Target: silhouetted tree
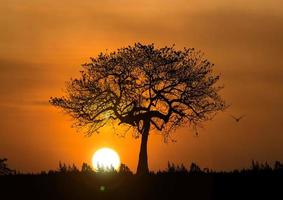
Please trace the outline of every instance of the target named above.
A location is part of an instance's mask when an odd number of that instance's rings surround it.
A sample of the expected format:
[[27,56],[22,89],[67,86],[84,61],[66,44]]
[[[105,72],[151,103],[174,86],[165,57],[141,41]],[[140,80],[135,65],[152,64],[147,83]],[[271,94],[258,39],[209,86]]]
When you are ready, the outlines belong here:
[[8,159],[6,158],[2,158],[4,159],[0,159],[0,175],[9,175],[15,173],[15,171],[10,169],[9,167],[8,169],[7,162]]
[[79,171],[79,170],[75,164],[70,165],[72,166],[68,166],[68,170],[69,172],[78,173]]
[[183,164],[179,165],[176,165],[173,163],[168,162],[167,167],[167,172],[170,173],[177,173],[175,172],[180,173],[188,173],[188,171],[184,165]]
[[259,171],[260,169],[260,165],[258,161],[252,160],[251,169],[253,171]]
[[96,58],[91,58],[91,62],[83,65],[80,78],[71,79],[67,85],[66,96],[59,98],[55,97],[50,99],[52,105],[59,107],[76,119],[75,126],[81,128],[87,128],[86,134],[90,135],[98,130],[109,122],[115,121],[119,124],[127,125],[135,129],[137,136],[142,135],[137,173],[142,174],[148,173],[147,144],[149,133],[151,129],[156,129],[161,132],[166,140],[170,137],[170,133],[178,127],[187,124],[187,122],[195,127],[201,122],[211,119],[217,111],[221,111],[226,107],[224,102],[220,97],[218,92],[222,87],[214,86],[220,77],[212,73],[213,64],[206,60],[200,52],[190,48],[176,51],[173,47],[155,48],[153,44],[147,45],[138,43],[134,45],[119,49],[117,52],[107,53],[101,53]]
[[133,174],[129,167],[125,164],[123,163],[121,163],[119,170],[119,174],[126,175],[132,175]]
[[111,165],[112,166],[107,166],[99,165],[98,163],[97,168],[95,171],[98,173],[116,173],[116,172],[115,168]]
[[81,172],[86,173],[93,173],[94,172],[91,166],[90,167],[87,163],[83,163],[82,165]]
[[167,165],[167,172],[172,173],[174,173],[176,170],[175,164],[173,163],[168,162]]
[[276,161],[274,165],[274,170],[283,170],[283,164],[281,163],[279,162],[281,161]]
[[66,173],[68,169],[65,163],[62,163],[60,160],[59,165],[58,171],[61,173]]
[[196,163],[192,162],[190,167],[190,171],[189,169],[190,173],[194,173],[201,172],[201,169]]

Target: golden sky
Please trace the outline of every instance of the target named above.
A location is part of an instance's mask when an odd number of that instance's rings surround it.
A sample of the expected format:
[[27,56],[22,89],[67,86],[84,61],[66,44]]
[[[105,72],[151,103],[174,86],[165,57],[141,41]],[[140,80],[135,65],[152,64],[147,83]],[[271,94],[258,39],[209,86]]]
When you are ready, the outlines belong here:
[[[153,170],[164,169],[169,161],[188,166],[190,162],[196,162],[202,167],[218,169],[230,169],[248,167],[252,159],[271,162],[278,160],[283,161],[283,111],[283,8],[281,0],[121,0],[60,0],[0,0],[0,157],[7,157],[11,167],[23,171],[37,171],[57,168],[59,160],[68,163],[74,163],[80,167],[83,161],[90,163],[92,154],[99,147],[108,146],[117,150],[123,162],[135,171],[140,143],[128,134],[125,138],[117,136],[111,128],[104,129],[102,133],[88,138],[72,129],[70,118],[48,104],[49,96],[62,96],[65,83],[68,79],[79,75],[80,64],[87,62],[89,57],[95,56],[102,51],[109,51],[138,42],[153,43],[158,47],[175,44],[177,48],[192,47],[202,50],[210,61],[216,64],[215,71],[222,74],[221,83],[225,85],[222,95],[231,106],[226,112],[218,114],[214,120],[204,124],[199,137],[195,137],[191,129],[184,127],[172,135],[178,142],[164,144],[161,135],[150,135],[148,147],[150,168]],[[230,115],[246,114],[248,116],[239,123],[235,123]]]

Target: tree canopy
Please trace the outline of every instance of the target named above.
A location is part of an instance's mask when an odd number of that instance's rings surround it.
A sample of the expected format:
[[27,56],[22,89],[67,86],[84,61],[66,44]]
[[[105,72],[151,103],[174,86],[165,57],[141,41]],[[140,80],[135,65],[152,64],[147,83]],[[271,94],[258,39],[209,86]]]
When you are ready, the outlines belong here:
[[90,135],[94,133],[111,121],[116,121],[121,125],[125,124],[133,128],[141,135],[148,135],[150,129],[155,129],[161,132],[165,138],[174,130],[180,126],[187,124],[196,125],[213,117],[217,111],[224,110],[226,106],[224,101],[220,96],[218,92],[223,87],[215,85],[219,79],[219,75],[214,75],[212,70],[214,65],[204,58],[202,53],[192,48],[185,48],[182,50],[176,50],[174,46],[170,47],[155,48],[154,44],[144,45],[137,42],[135,45],[122,48],[110,53],[100,53],[97,57],[91,58],[90,62],[82,65],[83,69],[79,78],[71,79],[67,84],[67,89],[65,97],[53,98],[50,99],[51,104],[61,108],[76,120],[75,126],[80,127],[87,127],[86,135]]

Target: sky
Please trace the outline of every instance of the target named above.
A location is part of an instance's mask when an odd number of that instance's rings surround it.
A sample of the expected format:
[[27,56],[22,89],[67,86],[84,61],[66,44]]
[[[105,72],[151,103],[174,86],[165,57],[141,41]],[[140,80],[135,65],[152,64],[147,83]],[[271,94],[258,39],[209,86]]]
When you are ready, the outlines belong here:
[[[220,95],[231,105],[225,112],[221,112],[211,121],[204,123],[197,138],[188,126],[179,129],[171,136],[178,141],[165,143],[160,135],[150,134],[148,146],[149,166],[151,170],[165,169],[168,161],[189,166],[192,161],[202,166],[218,170],[229,170],[249,167],[252,160],[272,163],[276,160],[283,161],[283,111],[283,8],[281,0],[117,0],[80,0],[0,0],[0,157],[7,157],[9,166],[22,172],[35,172],[57,168],[59,161],[69,164],[73,163],[80,167],[83,162],[91,163],[91,158],[94,152],[101,147],[108,146],[120,153],[121,161],[135,171],[138,157],[140,141],[128,134],[124,137],[118,136],[111,127],[107,127],[98,135],[87,137],[72,127],[72,120],[47,102],[51,96],[62,96],[66,82],[72,77],[77,77],[83,63],[88,62],[90,57],[94,57],[101,52],[109,52],[136,42],[153,43],[158,47],[169,46],[175,44],[176,48],[193,47],[203,52],[206,58],[215,64],[215,73],[221,74],[220,84],[225,86]],[[243,114],[247,116],[237,124],[230,116]]]

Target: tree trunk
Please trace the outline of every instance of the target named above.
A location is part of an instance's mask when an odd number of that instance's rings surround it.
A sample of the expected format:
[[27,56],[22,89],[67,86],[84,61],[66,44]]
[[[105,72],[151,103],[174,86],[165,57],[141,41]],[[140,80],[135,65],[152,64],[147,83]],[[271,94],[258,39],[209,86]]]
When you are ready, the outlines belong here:
[[139,175],[144,175],[149,173],[148,165],[147,148],[147,144],[150,127],[150,121],[148,120],[144,122],[144,124],[142,132],[142,136],[140,149],[139,158],[137,169],[137,172],[135,172]]

